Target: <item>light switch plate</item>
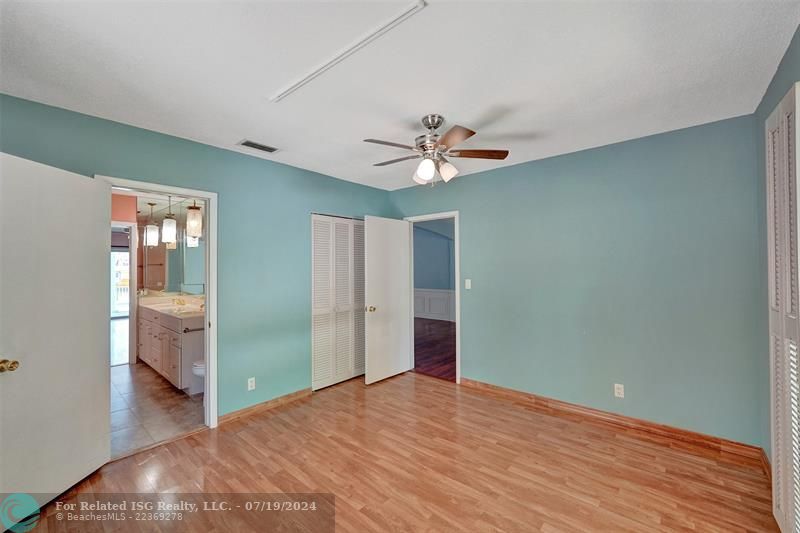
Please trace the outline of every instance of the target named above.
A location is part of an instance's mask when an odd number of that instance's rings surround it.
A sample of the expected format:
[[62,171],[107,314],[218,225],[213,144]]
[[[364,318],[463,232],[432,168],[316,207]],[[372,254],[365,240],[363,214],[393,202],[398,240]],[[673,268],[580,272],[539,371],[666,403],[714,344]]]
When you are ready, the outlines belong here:
[[614,384],[614,396],[618,398],[624,398],[624,385],[622,384]]
[[247,381],[247,390],[250,391],[255,390],[256,386],[255,379],[255,377],[249,377]]
[[471,279],[465,279],[465,290],[470,290],[471,288]]

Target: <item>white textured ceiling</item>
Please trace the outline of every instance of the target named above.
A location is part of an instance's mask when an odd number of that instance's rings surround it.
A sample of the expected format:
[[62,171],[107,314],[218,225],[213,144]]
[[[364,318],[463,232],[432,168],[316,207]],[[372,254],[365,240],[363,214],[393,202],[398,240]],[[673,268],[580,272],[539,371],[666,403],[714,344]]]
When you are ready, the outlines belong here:
[[798,1],[618,1],[464,2],[429,0],[427,7],[277,104],[268,99],[411,5],[413,1],[280,2],[6,1],[0,2],[0,92],[251,154],[235,144],[246,137],[281,149],[265,158],[388,190],[410,186],[414,161],[376,169],[370,164],[404,155],[401,150],[362,143],[362,138],[373,137],[411,144],[422,129],[417,120],[430,111],[443,114],[450,125],[457,123],[479,131],[461,147],[506,148],[512,152],[505,162],[456,159],[461,175],[750,113],[758,104],[800,20]]

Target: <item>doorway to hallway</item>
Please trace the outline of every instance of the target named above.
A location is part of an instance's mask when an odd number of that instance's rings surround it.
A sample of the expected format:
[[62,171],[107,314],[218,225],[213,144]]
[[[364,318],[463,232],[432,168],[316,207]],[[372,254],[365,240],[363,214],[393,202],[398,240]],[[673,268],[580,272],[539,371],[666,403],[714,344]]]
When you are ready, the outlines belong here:
[[457,220],[455,214],[441,214],[408,219],[412,223],[414,348],[414,372],[454,382],[458,379],[457,332],[457,295],[458,283],[457,254]]

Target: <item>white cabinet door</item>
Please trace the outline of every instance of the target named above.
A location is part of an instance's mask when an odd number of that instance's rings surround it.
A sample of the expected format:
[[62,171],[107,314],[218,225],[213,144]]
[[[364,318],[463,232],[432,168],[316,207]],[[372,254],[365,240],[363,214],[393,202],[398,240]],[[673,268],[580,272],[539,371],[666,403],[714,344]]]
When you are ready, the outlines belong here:
[[17,370],[0,373],[0,501],[9,493],[29,493],[43,503],[63,492],[108,461],[110,451],[109,428],[109,334],[108,319],[110,315],[108,253],[110,246],[110,188],[108,183],[5,154],[0,154],[0,337],[0,359],[19,361]]
[[365,292],[367,309],[366,318],[366,383],[369,384],[409,370],[413,367],[412,332],[412,288],[410,260],[411,256],[411,226],[407,221],[368,216],[365,220]]

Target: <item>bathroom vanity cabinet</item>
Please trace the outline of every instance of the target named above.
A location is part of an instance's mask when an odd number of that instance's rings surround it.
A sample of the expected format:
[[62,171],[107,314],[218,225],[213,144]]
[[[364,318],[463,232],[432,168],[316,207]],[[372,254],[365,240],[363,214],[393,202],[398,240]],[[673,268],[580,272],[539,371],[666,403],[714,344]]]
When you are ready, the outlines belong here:
[[202,379],[192,374],[192,362],[204,359],[204,313],[196,313],[178,314],[139,304],[138,311],[138,357],[179,389],[188,389],[191,395],[202,391]]

